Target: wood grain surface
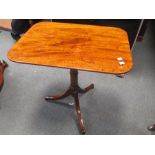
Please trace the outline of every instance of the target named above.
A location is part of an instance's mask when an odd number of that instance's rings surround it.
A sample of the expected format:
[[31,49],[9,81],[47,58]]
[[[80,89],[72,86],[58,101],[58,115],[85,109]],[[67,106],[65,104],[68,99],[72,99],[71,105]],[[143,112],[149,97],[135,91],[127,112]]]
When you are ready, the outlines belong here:
[[[77,24],[60,23],[52,22],[42,22],[32,26],[14,46],[9,50],[8,54],[8,58],[13,61],[21,63],[25,63],[39,65],[60,67],[64,68],[86,70],[91,71],[108,73],[115,74],[119,74],[128,72],[132,67],[133,63],[132,61],[132,57],[129,45],[128,37],[127,33],[123,30],[119,28],[101,26],[97,26]],[[120,65],[118,58],[122,58],[122,60],[126,64]]]

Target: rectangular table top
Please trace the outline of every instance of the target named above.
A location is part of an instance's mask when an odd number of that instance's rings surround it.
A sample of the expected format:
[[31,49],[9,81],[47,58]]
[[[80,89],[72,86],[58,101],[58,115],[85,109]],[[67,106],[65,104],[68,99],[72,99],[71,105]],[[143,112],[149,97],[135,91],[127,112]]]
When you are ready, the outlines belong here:
[[101,26],[97,26],[77,24],[62,23],[50,22],[40,22],[31,27],[13,47],[9,50],[8,54],[8,58],[13,61],[21,63],[25,63],[38,65],[42,65],[46,66],[67,68],[72,69],[76,69],[108,73],[115,74],[119,74],[128,72],[132,67],[133,63],[128,38],[127,32],[119,28]]

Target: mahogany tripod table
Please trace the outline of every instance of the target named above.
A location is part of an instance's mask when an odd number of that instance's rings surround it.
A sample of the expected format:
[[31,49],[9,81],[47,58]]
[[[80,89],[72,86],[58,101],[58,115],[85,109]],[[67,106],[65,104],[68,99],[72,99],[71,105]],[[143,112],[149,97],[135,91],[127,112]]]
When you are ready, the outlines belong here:
[[78,84],[78,70],[82,70],[98,72],[111,74],[118,75],[123,74],[127,72],[131,69],[133,64],[132,59],[127,33],[123,30],[119,28],[99,26],[86,25],[78,24],[60,23],[52,22],[41,22],[36,24],[30,28],[16,44],[12,47],[8,53],[8,58],[13,61],[21,63],[26,63],[31,64],[48,66],[53,67],[58,67],[70,69],[71,84],[69,88],[66,92],[59,96],[51,96],[44,98],[47,100],[55,100],[62,99],[70,95],[74,98],[76,110],[80,128],[81,134],[86,132],[80,109],[78,94],[81,93],[85,93],[94,87],[94,83],[84,89],[80,88]]

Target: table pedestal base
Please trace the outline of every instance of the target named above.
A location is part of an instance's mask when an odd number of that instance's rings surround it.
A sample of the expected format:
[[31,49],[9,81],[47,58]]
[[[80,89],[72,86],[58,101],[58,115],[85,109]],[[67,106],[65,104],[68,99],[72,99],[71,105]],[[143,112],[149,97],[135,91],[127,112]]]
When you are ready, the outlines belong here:
[[72,96],[74,99],[76,108],[77,116],[79,122],[80,130],[82,134],[85,134],[86,131],[84,125],[83,119],[81,113],[80,107],[78,94],[81,93],[85,93],[89,91],[89,90],[94,88],[94,84],[92,84],[87,87],[83,89],[79,87],[78,82],[78,70],[74,69],[71,69],[70,72],[70,79],[71,83],[69,89],[65,92],[63,94],[56,96],[49,96],[44,99],[49,100],[57,100],[65,98],[69,96]]

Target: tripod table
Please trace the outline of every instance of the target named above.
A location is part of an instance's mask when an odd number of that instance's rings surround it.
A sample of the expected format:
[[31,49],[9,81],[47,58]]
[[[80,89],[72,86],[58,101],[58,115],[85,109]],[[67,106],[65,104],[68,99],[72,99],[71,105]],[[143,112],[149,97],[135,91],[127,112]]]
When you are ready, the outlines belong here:
[[123,74],[128,72],[132,67],[133,63],[127,33],[123,30],[119,28],[101,26],[97,26],[77,24],[62,23],[50,22],[40,22],[31,27],[15,45],[9,50],[8,54],[8,58],[13,61],[21,63],[40,65],[54,67],[59,67],[63,68],[70,69],[70,85],[68,89],[62,94],[57,96],[49,96],[44,99],[49,100],[55,100],[62,99],[70,95],[74,98],[77,115],[81,133],[86,133],[81,113],[78,94],[81,93],[85,93],[94,88],[94,84],[92,84],[87,87],[83,89],[79,87],[78,82],[78,70],[82,70],[89,71],[105,73],[117,75]]

